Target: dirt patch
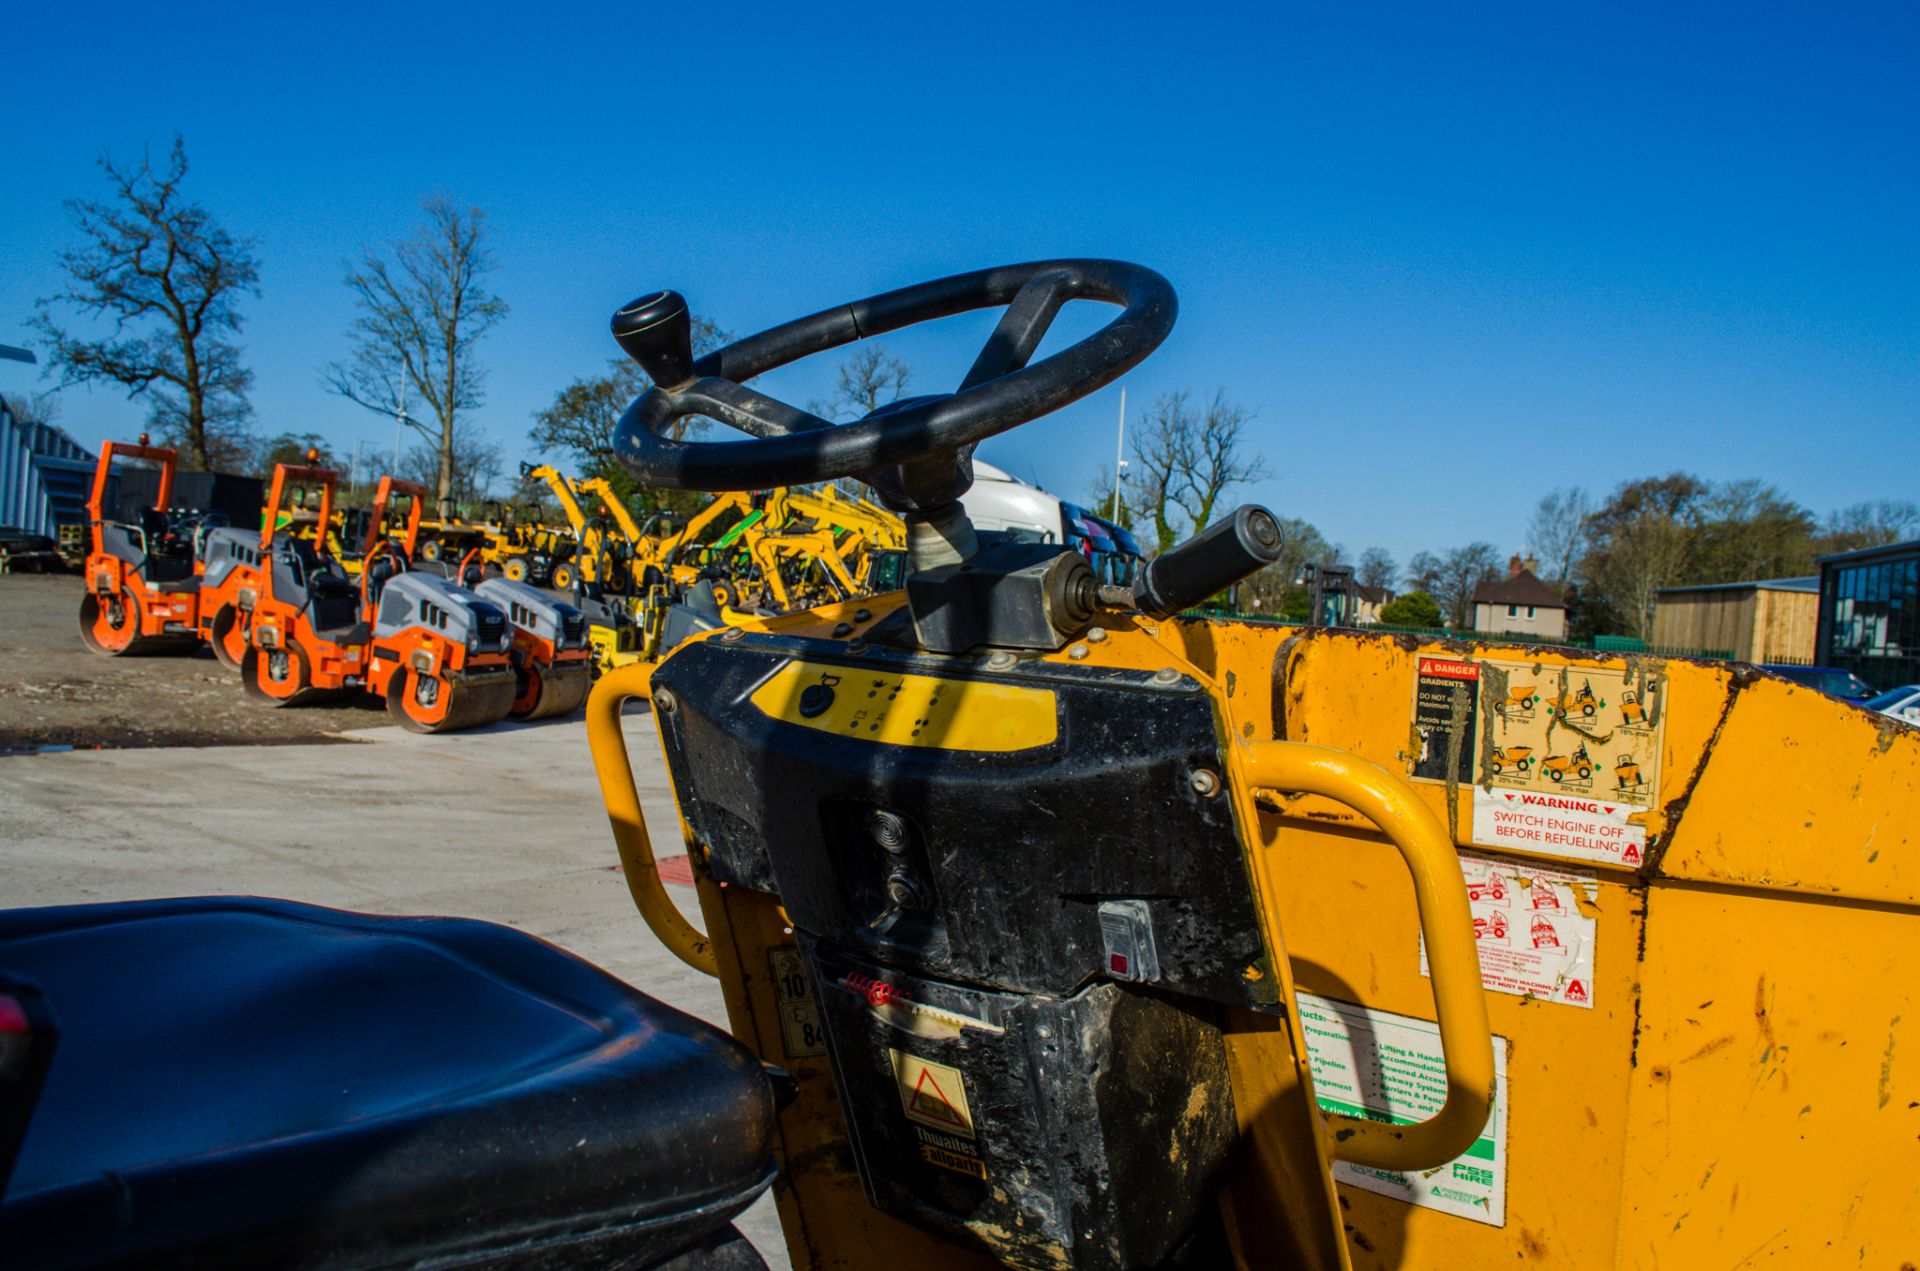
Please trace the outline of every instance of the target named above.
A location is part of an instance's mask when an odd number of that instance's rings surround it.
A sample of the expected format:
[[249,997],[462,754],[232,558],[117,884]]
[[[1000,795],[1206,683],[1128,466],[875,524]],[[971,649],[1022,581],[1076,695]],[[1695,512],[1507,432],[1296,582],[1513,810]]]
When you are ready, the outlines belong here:
[[236,672],[226,669],[204,648],[191,655],[110,658],[90,652],[80,640],[77,616],[84,590],[79,575],[0,575],[0,753],[50,746],[113,748],[315,743],[347,740],[338,734],[389,722],[382,705],[364,694],[337,701],[274,710],[247,696]]

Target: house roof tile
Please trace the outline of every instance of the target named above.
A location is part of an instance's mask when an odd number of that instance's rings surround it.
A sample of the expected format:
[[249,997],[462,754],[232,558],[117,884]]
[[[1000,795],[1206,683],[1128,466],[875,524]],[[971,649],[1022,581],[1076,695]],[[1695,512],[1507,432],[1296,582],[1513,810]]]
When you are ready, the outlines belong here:
[[1565,601],[1559,592],[1525,569],[1517,574],[1477,585],[1473,595],[1474,604],[1511,605],[1526,605],[1538,608],[1566,608]]

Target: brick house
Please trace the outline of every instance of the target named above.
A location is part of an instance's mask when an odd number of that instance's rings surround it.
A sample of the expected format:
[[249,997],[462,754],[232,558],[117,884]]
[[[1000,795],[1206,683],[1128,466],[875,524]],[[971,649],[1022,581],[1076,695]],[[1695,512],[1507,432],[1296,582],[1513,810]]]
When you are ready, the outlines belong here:
[[1537,577],[1533,571],[1538,561],[1515,555],[1510,559],[1507,577],[1478,584],[1473,594],[1474,612],[1473,631],[1490,635],[1515,634],[1553,640],[1564,639],[1566,632],[1567,606],[1560,592]]

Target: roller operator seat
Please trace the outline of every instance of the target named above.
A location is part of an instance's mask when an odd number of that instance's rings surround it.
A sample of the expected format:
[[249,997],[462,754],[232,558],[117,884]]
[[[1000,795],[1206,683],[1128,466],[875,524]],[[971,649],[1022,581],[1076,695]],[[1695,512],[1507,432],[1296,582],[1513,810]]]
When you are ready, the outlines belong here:
[[497,925],[458,919],[373,917],[272,900],[222,897],[0,911],[0,971],[41,989],[60,1036],[0,1211],[0,1262],[12,1268],[123,1266],[383,1266],[762,1267],[728,1224],[772,1179],[773,1088],[762,1064],[725,1034],[650,998],[553,945]]

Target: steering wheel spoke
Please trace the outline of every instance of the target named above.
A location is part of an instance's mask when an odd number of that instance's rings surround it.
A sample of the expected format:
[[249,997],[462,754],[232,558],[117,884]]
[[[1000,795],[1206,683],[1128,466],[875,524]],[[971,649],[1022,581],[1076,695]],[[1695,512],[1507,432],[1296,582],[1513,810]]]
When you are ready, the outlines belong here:
[[1066,270],[1052,270],[1035,275],[1023,285],[1010,303],[961,385],[960,391],[964,392],[1023,368],[1027,365],[1062,306],[1077,294],[1078,289],[1072,276]]
[[778,437],[833,427],[830,421],[770,397],[750,387],[716,376],[706,376],[695,380],[678,394],[681,406],[689,408],[684,413],[704,415],[758,438]]

